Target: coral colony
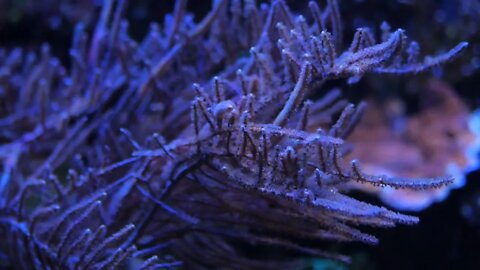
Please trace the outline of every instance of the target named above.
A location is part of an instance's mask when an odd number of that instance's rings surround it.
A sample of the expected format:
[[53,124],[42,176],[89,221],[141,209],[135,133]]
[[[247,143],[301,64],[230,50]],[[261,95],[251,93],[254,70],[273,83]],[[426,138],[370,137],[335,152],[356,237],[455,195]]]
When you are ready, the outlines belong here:
[[[448,174],[454,176],[454,182],[450,185],[436,189],[416,190],[372,187],[368,185],[356,185],[362,190],[377,193],[384,202],[397,209],[418,211],[424,209],[433,203],[445,199],[451,189],[461,187],[466,183],[464,175],[478,167],[478,155],[480,144],[480,127],[479,123],[480,115],[478,111],[471,114],[463,102],[448,85],[437,80],[430,80],[426,89],[421,90],[427,95],[423,99],[428,99],[427,106],[408,118],[398,111],[398,104],[390,104],[382,105],[370,100],[367,110],[349,140],[355,147],[349,155],[362,160],[364,170],[370,172],[383,172],[388,175],[399,177],[430,177],[436,175]],[[399,123],[392,125],[388,122]],[[393,119],[388,121],[388,116]]]
[[[210,269],[220,267],[231,269],[282,269],[299,266],[300,260],[255,256],[250,248],[278,247],[301,254],[349,262],[349,257],[319,247],[332,241],[377,243],[378,239],[359,230],[358,226],[393,227],[397,224],[415,224],[419,219],[354,199],[348,193],[353,188],[369,187],[381,190],[386,187],[403,190],[428,191],[447,186],[455,180],[440,169],[425,177],[413,178],[385,170],[368,170],[355,160],[357,136],[355,129],[367,107],[366,103],[351,104],[343,98],[340,90],[333,90],[324,83],[331,80],[356,83],[366,74],[416,74],[454,59],[468,45],[464,41],[443,54],[422,58],[418,43],[408,40],[403,29],[392,30],[385,22],[379,29],[358,28],[353,37],[344,37],[339,6],[336,0],[310,1],[308,14],[294,14],[282,0],[259,4],[252,0],[217,0],[206,17],[198,19],[186,10],[186,0],[177,0],[173,13],[166,16],[163,24],[152,24],[149,32],[140,43],[129,37],[128,22],[122,19],[126,0],[106,0],[93,33],[88,33],[82,24],[75,28],[70,53],[70,66],[64,66],[45,44],[37,53],[19,48],[0,51],[0,158],[2,166],[0,177],[0,254],[3,267],[19,269],[121,269],[129,264],[132,269]],[[451,117],[468,113],[460,105]],[[452,94],[447,90],[436,95]]]

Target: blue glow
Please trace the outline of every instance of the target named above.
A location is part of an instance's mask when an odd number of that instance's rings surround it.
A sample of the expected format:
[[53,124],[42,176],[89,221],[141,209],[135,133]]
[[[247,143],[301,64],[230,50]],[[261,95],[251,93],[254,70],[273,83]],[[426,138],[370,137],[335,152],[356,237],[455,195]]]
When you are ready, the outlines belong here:
[[469,126],[470,130],[475,136],[475,140],[471,146],[466,151],[466,156],[468,160],[468,164],[465,172],[468,173],[477,169],[480,167],[480,113],[480,109],[476,109],[471,115],[469,121]]

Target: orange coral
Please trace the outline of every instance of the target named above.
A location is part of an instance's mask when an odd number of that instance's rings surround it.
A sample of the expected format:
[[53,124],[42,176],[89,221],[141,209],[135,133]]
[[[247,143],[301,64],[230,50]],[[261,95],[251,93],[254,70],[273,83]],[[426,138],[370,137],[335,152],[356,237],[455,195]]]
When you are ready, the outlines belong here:
[[352,135],[351,140],[355,146],[351,155],[359,158],[367,172],[380,171],[395,177],[430,177],[447,173],[454,175],[456,180],[453,185],[431,190],[411,190],[379,189],[375,187],[362,185],[361,188],[379,193],[380,198],[392,206],[400,209],[411,210],[421,210],[433,203],[446,197],[450,188],[464,185],[464,172],[474,165],[475,161],[465,153],[477,144],[475,132],[469,127],[470,112],[465,104],[448,84],[438,80],[430,80],[425,90],[428,100],[423,100],[420,110],[411,116],[405,116],[403,104],[396,100],[383,104],[371,101],[362,121]]

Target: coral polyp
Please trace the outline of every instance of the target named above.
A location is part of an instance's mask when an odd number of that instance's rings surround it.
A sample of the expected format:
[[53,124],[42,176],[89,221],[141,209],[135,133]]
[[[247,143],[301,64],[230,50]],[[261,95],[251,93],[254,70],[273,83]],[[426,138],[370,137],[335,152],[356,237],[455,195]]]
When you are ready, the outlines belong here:
[[285,1],[277,0],[259,5],[250,0],[215,0],[211,11],[200,20],[187,11],[187,0],[176,1],[173,13],[167,15],[163,24],[153,24],[143,40],[137,41],[129,36],[129,23],[121,18],[127,1],[105,0],[94,31],[80,24],[74,31],[68,67],[52,54],[47,44],[37,53],[20,48],[0,51],[0,104],[0,156],[2,163],[0,185],[0,251],[8,266],[20,269],[117,269],[128,262],[138,262],[137,269],[161,269],[165,268],[206,269],[225,267],[231,269],[272,269],[300,267],[302,261],[250,256],[245,247],[274,246],[308,255],[348,262],[350,257],[319,247],[332,241],[377,244],[376,237],[360,230],[361,226],[392,227],[398,224],[416,224],[418,218],[364,202],[349,195],[353,184],[409,190],[428,190],[445,187],[455,180],[450,176],[441,174],[418,178],[394,177],[362,169],[362,164],[351,154],[357,143],[350,139],[368,106],[365,102],[351,104],[338,89],[331,89],[326,82],[345,81],[353,85],[368,76],[417,74],[451,61],[468,46],[464,41],[441,55],[420,57],[418,43],[409,40],[404,29],[392,30],[385,22],[380,28],[381,35],[375,35],[376,30],[365,27],[356,29],[349,45],[344,45],[345,37],[338,1],[309,2],[310,13],[300,15],[290,10]]

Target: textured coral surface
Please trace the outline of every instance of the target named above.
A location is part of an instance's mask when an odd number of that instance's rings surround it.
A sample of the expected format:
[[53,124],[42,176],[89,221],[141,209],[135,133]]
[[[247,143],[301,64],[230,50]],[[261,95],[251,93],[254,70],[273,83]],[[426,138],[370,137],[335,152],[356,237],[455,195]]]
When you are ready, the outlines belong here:
[[[358,26],[350,36],[343,23],[341,8],[336,0],[305,2],[306,8],[294,12],[283,0],[258,3],[253,0],[216,0],[202,17],[190,12],[187,0],[175,1],[172,12],[165,15],[162,22],[152,24],[143,38],[131,37],[135,22],[123,19],[133,4],[125,0],[104,0],[94,20],[83,16],[82,10],[90,10],[90,1],[78,6],[66,1],[63,15],[79,22],[73,29],[67,57],[58,56],[47,43],[32,49],[25,45],[0,49],[0,237],[0,267],[22,269],[121,269],[128,266],[134,269],[296,269],[310,265],[304,257],[328,258],[347,264],[351,258],[332,248],[332,243],[378,244],[378,240],[367,227],[393,227],[399,224],[417,224],[418,218],[360,200],[352,191],[352,186],[373,186],[377,191],[387,188],[435,194],[456,181],[445,168],[451,161],[465,167],[463,151],[472,139],[464,127],[469,110],[447,87],[439,84],[423,92],[435,102],[414,116],[409,116],[402,135],[396,138],[394,122],[403,115],[386,119],[388,126],[382,126],[382,111],[392,108],[360,102],[353,104],[338,86],[354,87],[364,79],[414,75],[447,65],[469,47],[465,41],[432,56],[424,56],[418,43],[407,38],[406,31],[383,22],[379,27]],[[408,158],[391,160],[389,151],[377,149],[400,148]],[[53,17],[48,23],[54,28],[64,19]],[[363,114],[367,123],[372,120],[373,126],[361,126]],[[432,132],[439,133],[440,138],[425,135]],[[437,122],[437,114],[442,114],[442,122]],[[45,8],[45,14],[56,11]]]

